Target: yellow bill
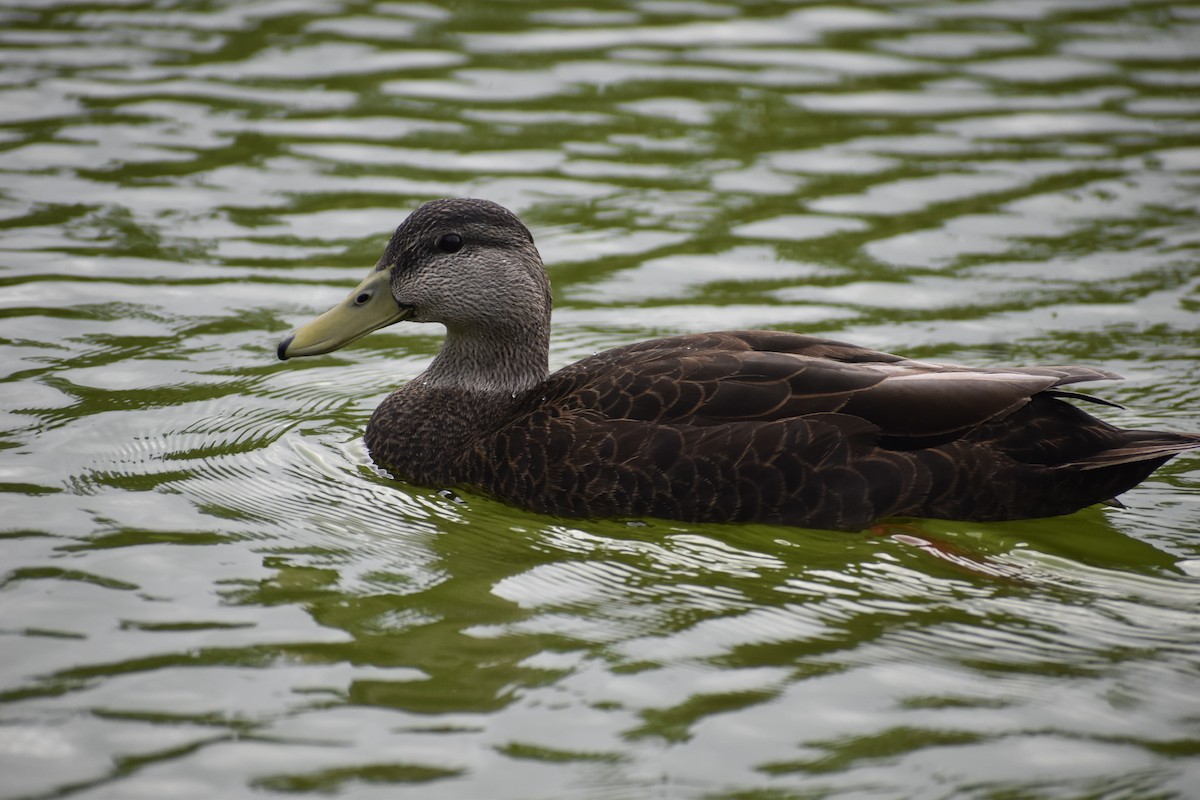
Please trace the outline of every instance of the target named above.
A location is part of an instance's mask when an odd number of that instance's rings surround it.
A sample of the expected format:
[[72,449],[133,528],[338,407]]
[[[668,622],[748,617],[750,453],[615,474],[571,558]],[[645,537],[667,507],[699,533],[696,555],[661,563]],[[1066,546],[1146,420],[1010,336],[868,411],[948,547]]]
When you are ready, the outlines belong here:
[[355,288],[344,301],[290,334],[281,341],[276,352],[282,361],[292,357],[315,355],[331,352],[352,342],[375,330],[405,319],[412,312],[412,308],[399,306],[391,294],[389,270],[374,271]]

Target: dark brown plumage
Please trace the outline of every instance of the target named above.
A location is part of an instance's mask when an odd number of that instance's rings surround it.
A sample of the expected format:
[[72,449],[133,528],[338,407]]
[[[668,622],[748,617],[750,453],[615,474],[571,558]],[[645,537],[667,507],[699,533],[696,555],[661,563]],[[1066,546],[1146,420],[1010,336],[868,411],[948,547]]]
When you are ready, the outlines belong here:
[[[920,362],[816,337],[769,331],[722,332],[657,339],[602,352],[548,376],[549,282],[528,231],[513,214],[487,201],[458,199],[426,203],[401,224],[376,269],[342,305],[280,343],[280,358],[325,352],[398,319],[443,322],[448,339],[426,372],[389,396],[373,414],[365,438],[373,459],[400,478],[423,485],[476,487],[535,511],[574,517],[648,516],[694,521],[754,521],[839,529],[860,529],[885,516],[997,520],[1059,515],[1117,497],[1178,452],[1200,447],[1200,435],[1119,429],[1091,416],[1062,398],[1091,399],[1059,387],[1117,375],[1077,366],[983,369]],[[360,307],[376,309],[363,319],[354,317]]]

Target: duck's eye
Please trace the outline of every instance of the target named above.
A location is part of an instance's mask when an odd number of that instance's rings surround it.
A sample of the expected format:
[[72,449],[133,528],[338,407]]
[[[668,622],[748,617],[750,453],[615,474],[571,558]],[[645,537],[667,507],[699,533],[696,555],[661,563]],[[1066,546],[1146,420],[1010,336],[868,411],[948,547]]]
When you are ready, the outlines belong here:
[[463,239],[459,234],[453,233],[449,233],[440,237],[437,243],[437,247],[444,253],[454,253],[461,249],[463,245]]

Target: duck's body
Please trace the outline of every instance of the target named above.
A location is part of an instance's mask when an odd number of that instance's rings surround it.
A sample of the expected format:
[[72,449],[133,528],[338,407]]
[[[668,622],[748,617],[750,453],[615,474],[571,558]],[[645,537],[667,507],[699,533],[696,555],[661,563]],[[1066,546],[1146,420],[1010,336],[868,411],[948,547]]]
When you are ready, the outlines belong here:
[[514,214],[483,200],[445,200],[426,204],[401,225],[375,271],[342,305],[280,343],[281,358],[325,352],[398,319],[443,322],[448,339],[427,371],[389,396],[370,419],[365,439],[374,460],[400,478],[420,485],[475,487],[539,512],[578,517],[649,516],[694,521],[753,521],[858,530],[883,517],[906,516],[993,520],[1054,516],[1115,498],[1180,451],[1200,447],[1198,435],[1117,429],[1063,400],[1063,384],[1118,377],[1086,366],[980,369],[913,361],[847,344],[797,334],[766,331],[723,332],[658,339],[601,352],[549,376],[547,365],[550,303],[548,281],[530,235]]

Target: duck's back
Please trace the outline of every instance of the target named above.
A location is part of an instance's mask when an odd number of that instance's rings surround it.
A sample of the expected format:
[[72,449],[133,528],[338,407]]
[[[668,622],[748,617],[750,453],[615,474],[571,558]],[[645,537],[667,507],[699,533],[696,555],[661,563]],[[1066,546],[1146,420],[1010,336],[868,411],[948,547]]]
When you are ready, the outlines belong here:
[[897,515],[989,520],[1058,515],[1117,496],[1175,453],[1200,445],[1197,436],[1118,429],[1061,400],[1063,384],[1117,377],[1103,371],[1081,367],[975,369],[914,361],[848,344],[783,332],[736,331],[656,339],[599,353],[556,373],[531,393],[469,454],[464,480],[536,511],[569,516],[649,516],[697,521],[756,521],[857,530],[882,517]]

